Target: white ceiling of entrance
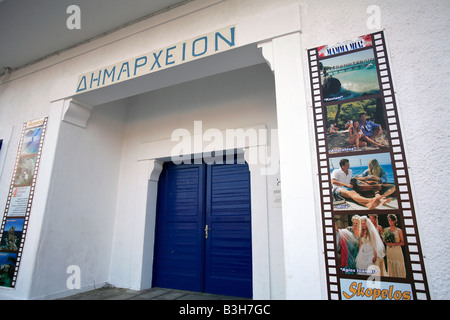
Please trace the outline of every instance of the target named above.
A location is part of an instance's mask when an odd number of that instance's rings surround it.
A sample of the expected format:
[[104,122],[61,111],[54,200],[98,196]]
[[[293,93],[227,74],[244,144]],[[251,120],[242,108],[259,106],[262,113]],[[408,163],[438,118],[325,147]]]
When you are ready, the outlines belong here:
[[[148,16],[187,2],[192,0],[0,0],[0,76],[8,70],[13,70],[41,59],[45,57],[81,43],[144,17]],[[71,18],[75,12],[71,10],[67,14],[67,8],[72,5],[77,5],[80,10],[80,29],[68,29],[66,21],[75,22]]]

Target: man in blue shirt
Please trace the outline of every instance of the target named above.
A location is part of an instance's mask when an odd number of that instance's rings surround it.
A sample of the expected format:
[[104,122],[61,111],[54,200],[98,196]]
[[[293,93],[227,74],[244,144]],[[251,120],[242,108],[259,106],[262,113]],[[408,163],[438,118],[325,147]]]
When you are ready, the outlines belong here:
[[375,138],[383,133],[382,128],[379,124],[374,123],[373,121],[367,120],[366,119],[366,114],[362,112],[359,116],[360,120],[359,121],[360,126],[364,134],[364,136],[360,139],[364,140],[369,143],[378,147],[384,147],[382,144],[378,143],[374,140]]

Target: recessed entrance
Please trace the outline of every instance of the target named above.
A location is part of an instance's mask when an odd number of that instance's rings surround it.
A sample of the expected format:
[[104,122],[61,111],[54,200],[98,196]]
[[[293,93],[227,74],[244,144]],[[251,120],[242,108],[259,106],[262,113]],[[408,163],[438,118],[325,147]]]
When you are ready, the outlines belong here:
[[236,162],[232,164],[190,164],[175,165],[171,163],[165,164],[159,180],[156,225],[153,277],[153,286],[252,298],[252,255],[250,173],[247,163],[240,164]]

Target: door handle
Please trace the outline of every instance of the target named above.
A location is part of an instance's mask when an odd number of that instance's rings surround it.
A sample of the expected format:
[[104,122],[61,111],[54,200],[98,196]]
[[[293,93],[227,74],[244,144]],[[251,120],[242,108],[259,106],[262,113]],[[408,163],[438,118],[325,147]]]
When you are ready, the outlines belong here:
[[208,225],[206,225],[204,230],[205,232],[205,239],[208,239],[208,231],[212,231],[211,230]]

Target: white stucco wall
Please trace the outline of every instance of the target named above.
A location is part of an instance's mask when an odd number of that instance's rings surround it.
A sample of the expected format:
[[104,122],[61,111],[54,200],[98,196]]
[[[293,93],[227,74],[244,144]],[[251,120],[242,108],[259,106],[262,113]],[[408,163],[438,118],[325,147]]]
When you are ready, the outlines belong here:
[[52,175],[38,249],[37,250],[30,296],[34,298],[41,298],[51,294],[55,296],[67,292],[66,280],[72,273],[68,267],[74,265],[80,268],[80,284],[85,288],[101,287],[109,278],[112,241],[115,219],[117,194],[122,147],[124,110],[120,104],[114,103],[107,106],[97,106],[91,115],[89,125],[85,128],[62,122],[59,134],[57,149],[53,166]]
[[[449,299],[450,292],[446,284],[450,282],[448,257],[450,237],[446,229],[448,218],[449,190],[438,186],[446,185],[445,177],[449,172],[446,162],[449,152],[445,145],[450,135],[450,129],[437,123],[445,122],[450,118],[444,106],[448,105],[446,91],[450,84],[450,60],[445,57],[450,48],[449,43],[445,39],[449,24],[450,4],[446,1],[432,1],[425,4],[418,1],[350,1],[340,2],[324,0],[320,1],[301,1],[302,23],[302,44],[304,48],[312,48],[341,40],[350,39],[354,36],[372,32],[365,24],[370,15],[366,9],[371,5],[376,5],[380,8],[381,18],[381,27],[385,33],[395,91],[397,106],[410,178],[424,260],[432,298],[437,299]],[[305,54],[303,63],[307,63]]]
[[[288,23],[272,13],[288,5],[299,5],[301,18],[291,24],[301,24],[301,43],[303,67],[307,71],[306,49],[373,32],[366,26],[368,5],[378,5],[381,15],[381,27],[385,31],[398,108],[423,254],[432,298],[437,299],[450,299],[448,256],[450,239],[445,227],[448,223],[449,192],[445,178],[448,171],[445,161],[449,154],[445,144],[450,134],[445,122],[449,117],[445,109],[449,84],[449,61],[445,56],[450,49],[446,37],[450,7],[447,0],[435,0],[430,2],[381,0],[376,1],[356,0],[341,2],[326,0],[311,1],[307,0],[237,0],[215,1],[198,0],[127,28],[15,72],[0,87],[0,134],[12,134],[7,149],[2,149],[0,156],[4,163],[0,178],[0,208],[4,208],[23,122],[54,114],[58,120],[58,113],[51,109],[51,102],[74,95],[78,75],[147,52],[227,26],[241,22],[243,32],[238,42],[254,38],[257,42],[271,39],[264,27],[275,30]],[[92,277],[99,282],[109,281],[125,285],[128,281],[122,272],[119,277],[116,269],[125,270],[126,265],[107,265],[125,255],[126,249],[116,236],[111,243],[113,229],[116,234],[127,225],[118,225],[125,213],[119,209],[126,207],[127,185],[124,168],[130,159],[125,156],[121,159],[116,154],[136,153],[138,140],[167,137],[169,130],[153,120],[145,106],[149,97],[159,105],[166,103],[174,107],[177,98],[169,88],[130,99],[95,108],[85,130],[65,123],[54,127],[53,136],[47,136],[35,198],[17,286],[15,290],[0,288],[0,297],[24,299],[57,294],[64,289],[67,263],[73,264],[71,257],[87,258],[83,278],[90,286]],[[230,113],[223,123],[215,123],[214,112],[205,105],[197,110],[192,106],[199,101],[190,100],[189,117],[178,113],[168,117],[161,108],[156,114],[177,126],[189,128],[194,118],[209,126],[239,126],[259,124],[274,119],[269,101],[262,101],[266,112],[252,123],[255,100],[248,101],[242,89],[236,88],[241,103],[246,105],[247,117],[235,119]],[[93,185],[84,186],[83,180],[91,177],[85,154],[93,159],[99,168],[105,156],[113,161],[92,176],[108,182],[99,190]],[[55,153],[47,148],[57,145],[59,135],[71,143],[83,142],[83,154],[78,154],[68,146],[59,145]],[[186,94],[190,89],[200,85],[213,85],[219,80],[229,82],[233,79],[223,75],[209,83],[195,82],[177,87]],[[100,230],[111,231],[95,238],[95,245],[102,252],[92,252],[82,236],[92,237]],[[237,111],[225,103],[226,93],[218,91],[215,105],[222,110]],[[76,203],[72,191],[85,196],[92,191],[100,192],[98,197]],[[66,236],[64,246],[58,246],[51,238],[52,234]],[[307,108],[311,103],[307,84],[301,108]],[[291,136],[282,142],[295,147],[298,137]],[[319,248],[322,253],[320,224],[315,226]],[[312,123],[309,127],[309,143],[314,145]],[[315,200],[319,202],[317,182],[313,183]],[[203,104],[216,96],[203,93]],[[315,175],[316,159],[312,154],[311,165]],[[83,173],[67,172],[65,168],[77,168]],[[97,150],[96,142],[111,142]],[[58,204],[73,203],[70,209],[61,208]],[[262,29],[249,29],[257,20]],[[320,213],[317,205],[314,217],[320,222]],[[261,94],[256,85],[249,88],[256,94]],[[299,243],[288,243],[292,252]],[[113,211],[117,212],[117,219],[109,220]],[[285,293],[278,286],[276,297]],[[57,263],[47,268],[45,260]],[[304,82],[309,83],[308,74],[304,71]],[[312,119],[311,111],[301,109]],[[266,76],[259,80],[268,85]],[[162,93],[169,94],[169,99],[161,97]],[[107,175],[114,170],[115,176]],[[58,283],[49,284],[56,278]],[[107,211],[103,205],[108,201]],[[61,216],[60,209],[67,213]]]

